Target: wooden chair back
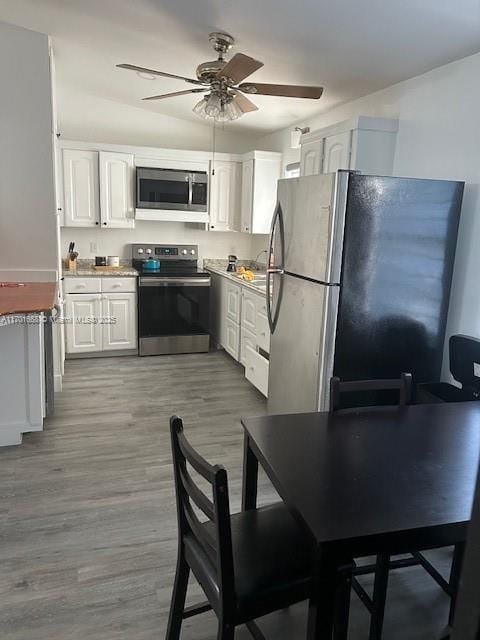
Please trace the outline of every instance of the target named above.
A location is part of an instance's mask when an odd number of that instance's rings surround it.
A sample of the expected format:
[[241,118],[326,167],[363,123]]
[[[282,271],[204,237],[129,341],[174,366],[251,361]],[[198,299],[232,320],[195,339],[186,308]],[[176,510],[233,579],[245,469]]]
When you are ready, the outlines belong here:
[[399,393],[398,405],[406,405],[411,404],[412,398],[412,375],[409,373],[402,373],[399,379],[364,380],[352,381],[341,381],[339,377],[332,377],[330,381],[330,411],[338,411],[341,407],[341,395],[345,393],[363,393],[383,391],[393,391],[397,390]]
[[[210,564],[216,575],[222,605],[224,609],[233,607],[234,598],[234,576],[227,473],[224,467],[219,465],[212,466],[193,448],[184,435],[183,422],[179,417],[173,416],[170,421],[178,522],[180,542],[188,535],[192,536],[203,553],[205,561]],[[189,470],[189,466],[211,485],[213,502],[194,480]],[[194,507],[199,512],[203,513],[212,526],[207,527],[198,517]]]

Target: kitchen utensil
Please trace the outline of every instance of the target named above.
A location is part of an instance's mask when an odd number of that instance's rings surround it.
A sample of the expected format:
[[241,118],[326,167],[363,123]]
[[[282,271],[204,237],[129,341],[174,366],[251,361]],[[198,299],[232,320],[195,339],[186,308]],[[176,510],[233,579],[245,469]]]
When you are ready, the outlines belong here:
[[119,256],[108,256],[107,262],[108,266],[115,267],[121,266],[120,265],[120,261]]
[[158,259],[150,257],[148,260],[144,261],[143,264],[143,270],[148,271],[158,271],[160,268],[160,262]]
[[228,262],[227,271],[230,272],[235,272],[236,270],[237,260],[237,256],[233,255],[229,255],[228,258]]

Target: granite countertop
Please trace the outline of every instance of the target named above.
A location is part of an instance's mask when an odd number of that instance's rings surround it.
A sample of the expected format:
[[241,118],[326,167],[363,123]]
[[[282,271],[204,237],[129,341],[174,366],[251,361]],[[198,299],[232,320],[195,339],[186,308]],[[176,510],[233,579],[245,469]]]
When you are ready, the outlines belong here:
[[55,307],[57,292],[57,285],[53,282],[24,282],[22,286],[17,287],[7,286],[0,286],[0,316],[19,314],[36,314],[50,311]]
[[[236,273],[226,271],[227,265],[227,261],[223,260],[204,259],[203,266],[206,270],[224,277],[253,291],[261,295],[265,295],[266,289],[266,281],[263,280],[262,284],[253,284],[234,274]],[[238,261],[237,266],[244,266],[260,276],[265,276],[266,273],[265,266],[260,264],[254,264],[250,261]]]
[[112,270],[95,269],[93,261],[83,260],[78,262],[78,267],[74,270],[69,270],[63,266],[62,275],[66,277],[137,277],[140,273],[127,262],[126,264],[122,264],[118,269]]

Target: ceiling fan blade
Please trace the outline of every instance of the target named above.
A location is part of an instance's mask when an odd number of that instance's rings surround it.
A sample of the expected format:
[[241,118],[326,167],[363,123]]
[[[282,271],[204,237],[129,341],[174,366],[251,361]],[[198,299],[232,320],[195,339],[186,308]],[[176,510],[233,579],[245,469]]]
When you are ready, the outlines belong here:
[[191,94],[196,93],[204,93],[210,90],[207,88],[195,88],[197,89],[192,89],[174,92],[142,98],[143,101],[151,101],[183,95]]
[[237,84],[263,66],[263,63],[241,53],[237,53],[229,60],[218,74],[217,74],[219,78],[226,78],[230,80],[235,84]]
[[269,84],[260,83],[244,83],[239,85],[239,89],[245,93],[255,95],[255,94],[285,97],[313,99],[319,99],[322,95],[323,91],[322,87],[292,85]]
[[142,73],[161,76],[176,79],[180,79],[186,82],[194,84],[204,84],[200,82],[200,81],[182,76],[159,71],[134,65],[122,63],[124,64],[115,65],[119,68],[130,70]]
[[235,95],[234,101],[243,112],[246,113],[258,110],[258,107],[248,98],[239,91],[234,89]]

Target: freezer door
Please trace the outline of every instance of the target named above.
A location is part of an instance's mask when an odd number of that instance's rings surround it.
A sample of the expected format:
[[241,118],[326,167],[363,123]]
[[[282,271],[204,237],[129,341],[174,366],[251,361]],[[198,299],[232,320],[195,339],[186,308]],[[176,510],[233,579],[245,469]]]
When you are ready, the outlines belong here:
[[334,341],[339,288],[335,286],[327,286],[285,274],[277,277],[282,279],[282,296],[276,328],[271,338],[268,397],[268,410],[269,414],[308,412],[328,409],[328,393],[329,381],[333,371]]
[[283,213],[284,235],[284,254],[283,267],[286,272],[325,283],[339,283],[340,277],[344,215],[349,172],[344,171],[333,174],[305,176],[300,178],[278,181],[278,200]]
[[335,374],[346,380],[398,377],[402,372],[411,372],[416,382],[432,382],[440,380],[445,332],[463,189],[463,183],[445,181],[358,175],[352,175],[350,179],[346,218],[342,281],[335,355]]

